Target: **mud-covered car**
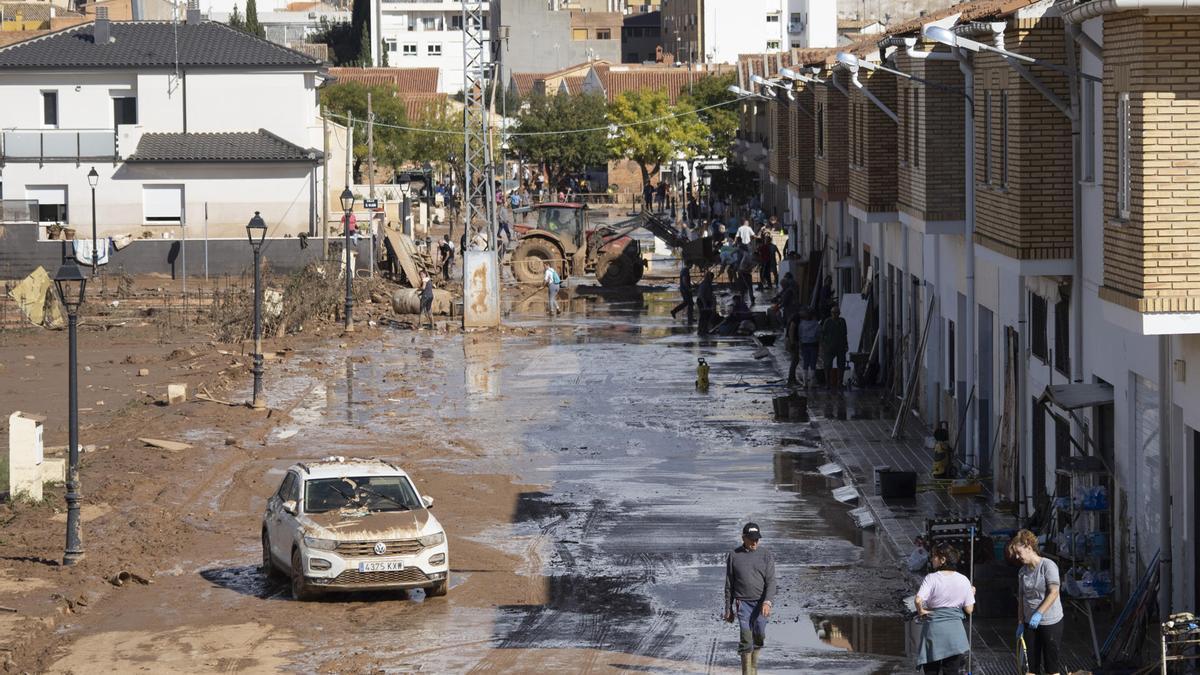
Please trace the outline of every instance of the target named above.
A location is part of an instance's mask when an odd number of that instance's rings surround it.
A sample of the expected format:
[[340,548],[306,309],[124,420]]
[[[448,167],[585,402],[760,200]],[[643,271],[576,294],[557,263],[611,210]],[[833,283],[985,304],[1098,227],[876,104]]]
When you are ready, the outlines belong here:
[[323,591],[355,591],[424,588],[427,598],[446,595],[449,570],[448,547],[443,527],[431,512],[433,497],[420,495],[405,471],[383,460],[335,458],[296,464],[288,468],[276,493],[268,500],[262,524],[262,563],[264,572],[275,578],[290,577],[292,596],[303,600]]

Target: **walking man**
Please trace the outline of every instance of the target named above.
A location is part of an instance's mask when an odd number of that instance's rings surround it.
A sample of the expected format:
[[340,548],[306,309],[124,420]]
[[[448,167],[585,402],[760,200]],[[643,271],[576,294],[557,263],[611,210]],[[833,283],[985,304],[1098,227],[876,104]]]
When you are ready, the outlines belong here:
[[427,272],[421,271],[421,289],[419,297],[420,304],[419,329],[423,331],[427,318],[430,330],[434,328],[431,311],[434,294],[432,280]]
[[449,234],[445,234],[442,241],[439,245],[439,252],[441,259],[441,267],[444,280],[449,282],[451,269],[453,265],[454,251],[454,247],[451,242]]
[[689,265],[686,262],[682,264],[679,276],[679,286],[682,301],[672,309],[671,313],[673,320],[677,313],[686,308],[687,312],[687,320],[689,324],[693,322],[694,318],[694,305],[691,285]]
[[557,301],[557,296],[561,286],[561,278],[553,266],[551,262],[547,260],[544,264],[545,269],[543,287],[548,288],[548,311],[551,316],[561,313]]
[[822,321],[820,328],[820,346],[824,368],[826,369],[826,384],[832,389],[840,389],[842,385],[842,372],[845,367],[846,357],[848,350],[848,330],[846,322],[840,315],[840,308],[835,303],[831,308],[829,317]]
[[767,620],[770,615],[776,590],[775,566],[772,554],[760,545],[761,532],[757,524],[750,522],[745,525],[742,532],[742,545],[727,555],[724,599],[725,621],[732,623],[736,618],[739,625],[739,651],[742,675],[756,675],[758,654],[764,644]]

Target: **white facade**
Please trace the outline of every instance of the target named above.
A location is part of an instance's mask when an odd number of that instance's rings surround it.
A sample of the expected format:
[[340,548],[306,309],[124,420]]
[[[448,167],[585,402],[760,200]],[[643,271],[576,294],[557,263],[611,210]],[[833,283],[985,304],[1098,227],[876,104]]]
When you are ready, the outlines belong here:
[[738,2],[698,2],[694,0],[664,0],[663,19],[663,48],[675,54],[677,60],[686,62],[737,63],[739,54],[750,54],[780,52],[793,48],[830,47],[837,45],[837,0],[742,0]]
[[[440,87],[441,93],[456,94],[464,87],[463,58],[462,3],[455,0],[427,0],[415,2],[379,2],[381,19],[380,35],[388,66],[406,68],[435,67],[441,70]],[[486,46],[488,22],[485,9],[484,40]]]
[[[199,228],[207,222],[209,237],[245,237],[244,226],[256,210],[261,211],[275,237],[310,231],[316,212],[320,160],[264,163],[179,161],[147,163],[126,162],[145,133],[257,132],[262,129],[302,148],[321,150],[323,144],[317,92],[319,80],[315,66],[309,71],[270,70],[192,69],[177,79],[172,72],[149,70],[89,70],[66,72],[0,70],[0,123],[8,156],[0,172],[0,196],[5,200],[39,199],[43,204],[61,198],[66,208],[66,226],[76,229],[81,239],[91,232],[91,191],[86,176],[93,166],[100,176],[96,192],[96,224],[101,237],[122,234],[178,237],[181,224],[187,226],[189,238],[202,236]],[[42,161],[14,158],[29,143],[65,148],[66,152]],[[137,123],[117,125],[114,98],[133,98]],[[46,124],[43,96],[52,91],[57,97],[57,124]],[[180,200],[177,214],[163,214],[164,201]],[[61,155],[76,153],[84,158],[64,160]]]

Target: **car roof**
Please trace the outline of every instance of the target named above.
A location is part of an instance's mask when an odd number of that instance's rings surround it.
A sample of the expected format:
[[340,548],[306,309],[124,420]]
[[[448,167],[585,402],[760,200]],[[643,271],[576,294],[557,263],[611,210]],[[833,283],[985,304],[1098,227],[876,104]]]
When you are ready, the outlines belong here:
[[297,471],[303,480],[334,478],[352,475],[369,476],[409,476],[404,470],[393,464],[381,459],[367,458],[330,457],[319,460],[295,463],[290,469]]

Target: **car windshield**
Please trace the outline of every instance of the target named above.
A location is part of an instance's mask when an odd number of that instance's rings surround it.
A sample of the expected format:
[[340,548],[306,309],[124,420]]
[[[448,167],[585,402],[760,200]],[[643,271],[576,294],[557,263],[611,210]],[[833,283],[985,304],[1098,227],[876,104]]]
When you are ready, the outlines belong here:
[[552,232],[565,231],[573,233],[576,228],[576,222],[578,209],[562,207],[547,207],[538,210],[538,228]]
[[335,510],[399,511],[415,509],[422,507],[408,479],[403,476],[349,476],[336,478],[309,480],[305,482],[305,497],[304,510],[308,513],[322,513]]

